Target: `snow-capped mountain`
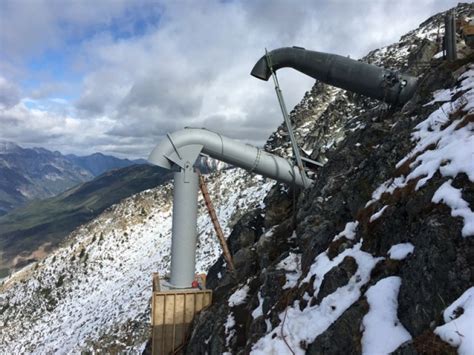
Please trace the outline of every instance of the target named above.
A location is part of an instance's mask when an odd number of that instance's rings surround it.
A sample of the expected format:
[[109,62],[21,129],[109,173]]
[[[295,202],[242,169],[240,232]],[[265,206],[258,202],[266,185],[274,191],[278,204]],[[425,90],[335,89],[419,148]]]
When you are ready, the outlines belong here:
[[[380,354],[473,353],[474,295],[474,212],[474,69],[472,53],[467,50],[457,62],[447,63],[439,57],[439,38],[443,35],[442,14],[437,14],[401,38],[400,42],[371,52],[362,60],[403,69],[419,76],[420,84],[413,98],[402,108],[392,107],[318,82],[291,113],[298,140],[307,156],[326,164],[313,173],[315,185],[301,193],[236,169],[218,171],[208,176],[210,192],[229,242],[237,273],[231,277],[226,270],[212,226],[200,202],[197,272],[208,272],[208,286],[214,290],[213,304],[195,319],[186,353],[279,354],[342,354],[349,353]],[[43,261],[5,280],[0,293],[0,347],[8,353],[76,353],[82,351],[122,351],[137,353],[142,351],[150,334],[149,323],[152,272],[168,273],[171,218],[171,186],[165,185],[126,199],[70,235],[68,244]],[[269,139],[265,149],[287,156],[292,155],[283,124]],[[473,4],[459,4],[456,13],[467,15],[473,12]]]

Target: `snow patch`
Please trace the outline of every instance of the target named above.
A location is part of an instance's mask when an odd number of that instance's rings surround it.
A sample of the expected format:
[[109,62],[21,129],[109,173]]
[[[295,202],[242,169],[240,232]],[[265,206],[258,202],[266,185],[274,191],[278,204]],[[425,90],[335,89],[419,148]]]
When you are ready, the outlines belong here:
[[[443,202],[451,208],[451,216],[456,217],[462,217],[464,221],[464,225],[462,229],[462,237],[474,236],[474,213],[470,208],[468,202],[462,198],[462,190],[454,188],[451,184],[452,180],[450,179],[440,186],[438,190],[435,193],[432,199],[432,202],[437,203]],[[474,158],[472,163],[474,166]]]
[[461,355],[470,355],[474,354],[474,334],[473,330],[474,320],[474,287],[472,287],[467,290],[443,312],[445,324],[436,328],[434,331],[440,338],[454,347],[457,347],[458,353]]
[[263,302],[264,300],[261,294],[261,291],[259,291],[257,295],[259,303],[257,307],[253,310],[252,315],[253,318],[255,319],[263,315]]
[[332,260],[328,258],[327,251],[319,254],[316,258],[304,280],[300,282],[300,286],[304,283],[309,281],[313,275],[316,275],[313,287],[316,291],[314,297],[316,297],[326,273],[335,266],[339,265],[346,256],[354,257],[358,265],[358,269],[345,286],[340,287],[333,293],[323,298],[319,305],[310,306],[310,302],[302,311],[298,300],[279,315],[281,323],[257,342],[252,349],[252,354],[287,354],[291,353],[286,343],[288,343],[295,354],[304,354],[305,351],[300,344],[313,342],[316,337],[325,331],[361,296],[360,288],[370,280],[370,273],[377,262],[384,258],[376,258],[360,249],[363,242],[359,242],[351,248],[347,249]]
[[247,298],[248,297],[248,293],[250,289],[248,285],[246,285],[241,288],[237,290],[229,297],[228,301],[228,305],[231,307],[237,306],[243,304]]
[[346,239],[352,240],[354,239],[356,235],[356,231],[359,224],[359,222],[358,221],[354,221],[352,222],[348,222],[345,226],[344,230],[337,235],[335,236],[334,241],[339,239],[343,237],[348,238]]
[[232,338],[235,334],[236,332],[233,328],[235,325],[236,324],[235,319],[232,313],[229,313],[225,324],[224,324],[226,339],[226,346],[228,347]]
[[384,207],[377,212],[371,216],[369,222],[372,222],[378,219],[383,213],[388,206],[389,205],[385,205]]
[[295,287],[297,284],[297,282],[301,275],[301,254],[294,253],[290,252],[288,256],[277,264],[276,269],[282,269],[286,271],[286,282],[282,289],[287,289]]
[[388,254],[390,258],[390,259],[397,260],[401,260],[405,258],[414,251],[414,245],[408,242],[406,243],[402,243],[394,245],[389,249]]
[[404,185],[404,181],[406,180],[402,177],[398,177],[394,179],[390,179],[381,184],[380,186],[376,188],[372,194],[372,199],[364,206],[366,207],[379,200],[384,193],[392,194],[397,188],[405,186]]
[[397,301],[401,281],[401,277],[391,276],[378,281],[375,285],[371,286],[365,294],[370,307],[369,311],[364,317],[362,323],[363,333],[361,342],[362,348],[363,355],[375,355],[388,354],[396,350],[402,344],[412,338],[408,332],[399,321],[397,316],[398,300]]

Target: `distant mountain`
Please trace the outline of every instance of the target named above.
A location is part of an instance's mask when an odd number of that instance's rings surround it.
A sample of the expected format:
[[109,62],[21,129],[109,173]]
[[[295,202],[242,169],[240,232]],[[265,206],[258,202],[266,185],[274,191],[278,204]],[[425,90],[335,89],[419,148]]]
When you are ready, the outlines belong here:
[[110,171],[90,181],[70,189],[52,198],[32,202],[26,206],[18,209],[0,217],[0,271],[11,267],[24,265],[47,253],[62,242],[65,237],[77,227],[89,221],[109,207],[123,199],[141,191],[157,186],[168,179],[169,174],[159,167],[141,164]]
[[12,142],[0,142],[0,216],[11,210],[24,205],[31,200],[48,198],[56,195],[76,185],[90,180],[108,170],[129,166],[138,163],[127,159],[120,159],[98,153],[89,156],[81,157],[70,155],[65,156],[56,151],[52,152],[43,148],[23,148]]
[[142,164],[147,163],[146,160],[141,159],[132,161],[128,159],[121,159],[111,156],[105,155],[101,153],[97,153],[87,156],[78,156],[71,154],[65,156],[76,165],[90,172],[95,176],[101,175],[103,173],[110,170],[120,168],[126,167],[135,164]]

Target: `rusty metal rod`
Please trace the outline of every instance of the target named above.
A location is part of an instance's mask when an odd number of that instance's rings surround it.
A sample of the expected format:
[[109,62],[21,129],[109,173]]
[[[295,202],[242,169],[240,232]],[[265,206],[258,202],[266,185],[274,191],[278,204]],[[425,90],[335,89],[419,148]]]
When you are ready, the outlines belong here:
[[200,173],[199,175],[199,184],[203,197],[207,209],[215,230],[222,249],[224,257],[227,263],[228,268],[232,272],[236,271],[235,270],[232,257],[222,230],[212,203],[209,194],[204,178]]

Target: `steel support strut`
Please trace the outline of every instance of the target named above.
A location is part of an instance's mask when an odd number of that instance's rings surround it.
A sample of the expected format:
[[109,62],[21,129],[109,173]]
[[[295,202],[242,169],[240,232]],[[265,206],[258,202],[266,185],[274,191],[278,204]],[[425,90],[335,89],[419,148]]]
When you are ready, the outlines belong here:
[[311,183],[308,178],[304,169],[299,149],[293,130],[291,123],[284,100],[282,92],[279,85],[278,79],[275,72],[273,71],[271,62],[271,58],[268,54],[267,50],[265,50],[268,65],[269,65],[274,83],[276,93],[285,123],[286,124],[290,139],[290,141],[294,155],[304,188],[306,188],[311,185]]

